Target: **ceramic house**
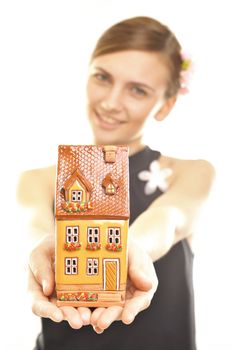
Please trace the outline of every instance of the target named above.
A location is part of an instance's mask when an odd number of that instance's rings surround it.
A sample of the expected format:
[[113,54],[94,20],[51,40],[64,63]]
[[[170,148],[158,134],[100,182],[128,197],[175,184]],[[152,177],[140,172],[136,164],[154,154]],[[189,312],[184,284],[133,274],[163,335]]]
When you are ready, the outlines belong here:
[[128,148],[124,146],[95,146],[91,145],[69,146],[59,146],[58,157],[56,194],[56,249],[55,270],[57,301],[57,305],[85,306],[89,307],[117,305],[124,305],[127,274],[127,243],[129,212],[128,155]]

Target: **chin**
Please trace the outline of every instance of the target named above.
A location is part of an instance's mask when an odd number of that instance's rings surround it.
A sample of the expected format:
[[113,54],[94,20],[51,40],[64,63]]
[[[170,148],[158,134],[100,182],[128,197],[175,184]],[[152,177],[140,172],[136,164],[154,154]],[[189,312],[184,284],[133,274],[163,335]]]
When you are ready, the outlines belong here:
[[119,141],[121,140],[116,140],[112,138],[95,138],[95,143],[98,145],[118,145],[127,144],[124,142]]
[[99,145],[116,145],[127,144],[127,142],[123,142],[122,138],[118,138],[120,137],[116,135],[114,135],[114,133],[109,132],[105,132],[98,130],[94,130],[96,129],[92,128],[93,136],[96,144]]

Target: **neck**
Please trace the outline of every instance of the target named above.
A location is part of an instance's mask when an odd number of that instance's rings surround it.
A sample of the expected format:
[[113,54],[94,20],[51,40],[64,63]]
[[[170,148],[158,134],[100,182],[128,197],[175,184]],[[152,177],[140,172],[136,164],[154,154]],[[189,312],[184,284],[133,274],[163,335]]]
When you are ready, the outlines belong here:
[[[145,145],[142,141],[142,137],[139,137],[127,143],[119,143],[122,145],[127,145],[129,148],[129,156],[130,156],[138,152],[144,148],[145,146]],[[102,143],[95,140],[94,144],[99,145],[103,144]],[[111,144],[117,145],[117,143],[108,143]]]
[[145,147],[145,144],[143,143],[141,138],[139,138],[132,141],[132,142],[128,144],[129,150],[129,156],[130,156],[138,152]]

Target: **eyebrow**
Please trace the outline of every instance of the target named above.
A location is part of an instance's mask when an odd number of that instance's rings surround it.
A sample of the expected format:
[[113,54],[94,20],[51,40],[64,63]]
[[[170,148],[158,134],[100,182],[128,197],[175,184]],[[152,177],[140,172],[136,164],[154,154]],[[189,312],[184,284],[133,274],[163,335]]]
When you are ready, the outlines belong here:
[[[150,90],[150,91],[155,92],[155,89],[154,89],[146,84],[141,82],[134,81],[130,81],[132,82],[129,82],[129,84],[136,85],[142,87],[143,87]],[[110,77],[112,77],[112,76],[109,72],[104,69],[100,67],[96,66],[96,67],[93,68],[97,70],[98,70],[107,75]]]

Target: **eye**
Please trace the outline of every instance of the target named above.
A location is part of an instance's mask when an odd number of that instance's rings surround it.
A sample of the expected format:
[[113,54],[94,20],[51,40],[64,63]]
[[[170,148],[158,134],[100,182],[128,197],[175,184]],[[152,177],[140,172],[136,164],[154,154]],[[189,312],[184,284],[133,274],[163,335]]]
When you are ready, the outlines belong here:
[[97,73],[93,75],[95,76],[94,77],[99,81],[103,82],[108,80],[108,76],[105,74],[101,73]]
[[135,94],[139,96],[146,96],[147,94],[147,92],[143,89],[137,86],[133,86],[131,89],[131,91]]

